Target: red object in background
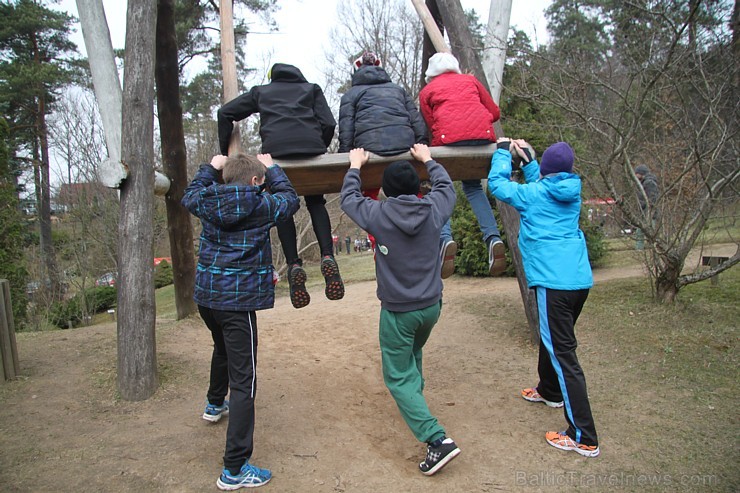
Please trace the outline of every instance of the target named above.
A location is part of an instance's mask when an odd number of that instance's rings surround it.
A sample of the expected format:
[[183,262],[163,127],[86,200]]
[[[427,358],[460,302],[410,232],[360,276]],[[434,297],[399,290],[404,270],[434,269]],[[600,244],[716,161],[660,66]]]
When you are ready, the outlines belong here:
[[154,258],[154,266],[158,266],[162,261],[166,261],[167,263],[171,265],[172,264],[171,257],[161,257],[157,258]]

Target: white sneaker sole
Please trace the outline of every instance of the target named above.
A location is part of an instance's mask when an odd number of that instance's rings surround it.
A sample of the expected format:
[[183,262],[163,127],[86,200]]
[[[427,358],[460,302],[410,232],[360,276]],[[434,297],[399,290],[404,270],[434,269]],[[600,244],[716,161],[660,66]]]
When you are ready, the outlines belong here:
[[582,449],[578,447],[575,447],[564,445],[559,444],[546,439],[547,443],[556,448],[561,450],[570,451],[574,451],[583,456],[591,458],[597,457],[600,455],[600,451],[598,447],[594,450],[591,451]]
[[222,482],[219,477],[216,483],[218,489],[224,491],[233,491],[242,488],[254,488],[262,486],[268,483],[271,479],[271,478],[259,483],[252,484],[246,483],[242,483],[234,485],[227,484]]
[[543,398],[532,398],[522,395],[522,398],[530,402],[541,402],[548,406],[548,407],[555,408],[561,408],[565,405],[562,401],[558,402],[554,402],[546,400]]
[[226,412],[223,412],[218,415],[212,415],[205,413],[202,415],[202,419],[214,423],[218,422],[223,417],[228,415],[228,411],[224,411]]

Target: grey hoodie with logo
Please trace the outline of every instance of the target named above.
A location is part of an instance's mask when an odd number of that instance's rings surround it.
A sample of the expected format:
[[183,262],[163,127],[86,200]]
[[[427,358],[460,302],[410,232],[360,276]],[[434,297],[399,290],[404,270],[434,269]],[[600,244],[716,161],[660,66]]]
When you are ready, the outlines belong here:
[[377,285],[377,295],[384,309],[397,312],[407,312],[426,308],[438,302],[441,298],[443,286],[441,278],[440,245],[440,230],[452,214],[456,198],[452,182],[446,170],[434,160],[429,160],[426,164],[432,184],[432,190],[421,199],[415,195],[403,195],[382,201],[376,201],[362,196],[359,170],[350,168],[345,177],[341,193],[341,208],[358,226],[374,236],[376,240],[375,258]]

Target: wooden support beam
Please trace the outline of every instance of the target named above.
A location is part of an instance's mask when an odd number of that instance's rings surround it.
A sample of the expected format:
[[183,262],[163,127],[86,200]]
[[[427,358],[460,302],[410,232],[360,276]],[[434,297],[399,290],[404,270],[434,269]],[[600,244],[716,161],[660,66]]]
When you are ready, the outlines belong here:
[[[225,104],[238,96],[238,81],[236,69],[235,42],[233,24],[233,0],[220,0],[221,56],[223,84],[223,100]],[[241,152],[240,134],[238,122],[233,122],[233,128],[229,144],[229,156]]]
[[[315,195],[339,192],[349,165],[349,153],[337,153],[335,154],[326,154],[312,158],[299,160],[275,159],[287,174],[299,195]],[[487,177],[490,166],[491,157],[495,149],[495,144],[471,147],[431,147],[432,157],[445,167],[453,180],[483,179]],[[381,186],[383,172],[388,164],[400,160],[408,160],[413,162],[422,179],[428,178],[425,166],[421,163],[415,162],[408,152],[393,156],[379,156],[371,153],[370,162],[362,168],[361,175],[363,189],[377,188]]]

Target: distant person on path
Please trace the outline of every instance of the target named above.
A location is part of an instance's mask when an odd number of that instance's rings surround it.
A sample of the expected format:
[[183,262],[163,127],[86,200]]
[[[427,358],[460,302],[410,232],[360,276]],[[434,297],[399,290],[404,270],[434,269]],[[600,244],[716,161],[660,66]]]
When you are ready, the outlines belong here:
[[[643,216],[647,217],[650,213],[652,223],[657,219],[657,211],[655,207],[659,196],[659,188],[657,178],[654,174],[650,172],[648,166],[641,164],[636,167],[634,171],[641,185],[641,189],[637,191],[637,196]],[[636,239],[635,250],[644,250],[644,245],[645,235],[641,228],[637,228],[635,233]]]
[[[581,202],[581,178],[573,172],[574,152],[566,142],[553,143],[543,154],[539,165],[530,146],[523,140],[498,139],[498,148],[493,155],[488,181],[489,190],[498,199],[514,207],[520,214],[519,245],[528,286],[536,291],[539,319],[540,341],[538,370],[539,382],[536,387],[524,389],[520,395],[529,402],[542,402],[551,408],[563,407],[568,428],[561,432],[547,432],[545,438],[548,444],[563,450],[574,451],[586,457],[597,457],[600,452],[587,392],[585,377],[576,355],[577,342],[574,328],[593,282],[584,233],[579,229]],[[513,152],[521,158],[526,185],[511,181]]]
[[[500,110],[486,89],[473,75],[461,73],[458,60],[450,53],[437,53],[429,59],[429,65],[425,75],[428,83],[421,91],[419,97],[421,113],[432,133],[432,146],[474,146],[487,145],[496,141],[493,123],[500,119]],[[488,198],[483,188],[480,180],[462,180],[462,189],[477,219],[488,253],[489,275],[501,275],[506,269],[505,248]],[[443,258],[450,255],[444,251],[451,248],[456,252],[457,246],[453,239],[449,221],[442,230],[443,243],[441,254]]]
[[350,236],[346,236],[345,240],[346,250],[346,251],[349,256],[350,252],[351,238]]
[[[257,345],[257,310],[272,308],[274,303],[274,284],[270,232],[276,221],[287,219],[298,210],[299,200],[290,182],[280,167],[274,164],[269,154],[254,156],[240,154],[230,157],[215,155],[210,164],[203,164],[184,193],[182,204],[194,215],[200,218],[202,226],[194,295],[201,316],[211,333],[214,345],[211,363],[210,382],[203,419],[214,423],[230,413],[226,436],[226,445],[223,460],[224,468],[217,482],[218,488],[224,490],[260,486],[270,481],[272,472],[249,463],[253,450],[255,415]],[[219,173],[222,169],[224,184],[219,184]],[[230,401],[225,399],[230,388]]]
[[[319,85],[307,82],[300,70],[292,65],[275,63],[268,74],[271,83],[258,86],[230,101],[218,110],[218,127],[221,152],[226,156],[234,122],[242,120],[255,113],[260,113],[260,135],[262,142],[262,152],[269,153],[276,158],[302,158],[324,154],[333,137],[336,123]],[[323,195],[314,195],[304,197],[321,253],[321,272],[325,279],[325,296],[331,300],[338,300],[344,297],[344,287],[334,255],[331,234],[330,218],[325,206],[326,201]],[[297,234],[294,218],[290,218],[277,224],[278,234],[287,263],[291,302],[295,308],[302,308],[310,303],[310,296],[305,286],[307,276],[297,250]]]
[[361,147],[350,152],[350,168],[345,176],[341,194],[341,208],[358,226],[374,236],[377,242],[375,263],[377,283],[377,295],[381,302],[379,336],[384,381],[395,401],[403,418],[417,439],[427,444],[426,459],[418,466],[424,475],[434,475],[461,451],[431,413],[423,395],[422,350],[440,316],[443,284],[440,276],[441,266],[436,260],[437,251],[428,247],[438,241],[441,228],[451,215],[455,204],[455,193],[449,176],[442,166],[433,159],[427,145],[417,144],[411,150],[412,157],[427,166],[433,189],[423,198],[418,197],[419,177],[413,165],[407,161],[395,161],[384,170],[382,185],[387,201],[376,201],[362,196],[360,170],[368,161],[369,154]]

